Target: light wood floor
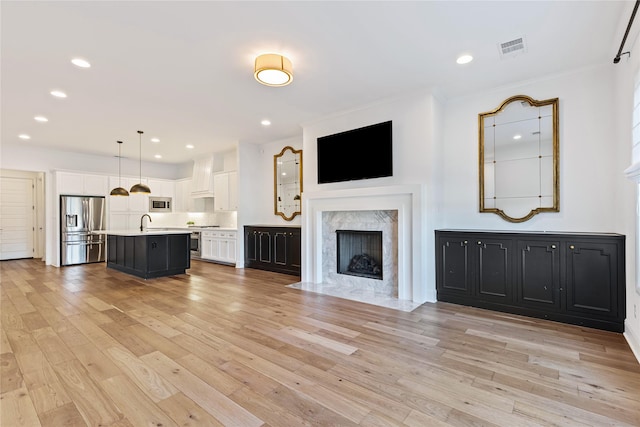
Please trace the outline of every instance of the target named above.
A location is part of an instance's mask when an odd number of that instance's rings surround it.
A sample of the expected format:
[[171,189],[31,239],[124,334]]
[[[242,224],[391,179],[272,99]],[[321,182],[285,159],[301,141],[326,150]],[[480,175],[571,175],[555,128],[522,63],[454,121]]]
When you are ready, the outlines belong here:
[[287,288],[297,277],[195,261],[188,274],[146,281],[104,268],[104,264],[54,268],[34,260],[1,262],[1,368],[0,425],[5,426],[318,426],[586,426],[640,426],[640,367],[620,334],[600,331],[442,303],[424,305],[407,313]]

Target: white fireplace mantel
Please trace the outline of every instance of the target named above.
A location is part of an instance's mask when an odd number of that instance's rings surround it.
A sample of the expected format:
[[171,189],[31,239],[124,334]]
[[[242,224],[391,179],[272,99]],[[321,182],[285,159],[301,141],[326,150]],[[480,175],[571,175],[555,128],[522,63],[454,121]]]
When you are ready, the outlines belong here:
[[398,299],[421,303],[435,300],[435,294],[427,290],[424,254],[422,246],[425,241],[425,207],[426,199],[423,185],[416,184],[412,185],[401,185],[309,192],[302,194],[302,253],[303,259],[301,277],[303,282],[318,284],[323,281],[322,242],[322,213],[332,211],[385,210],[398,210]]

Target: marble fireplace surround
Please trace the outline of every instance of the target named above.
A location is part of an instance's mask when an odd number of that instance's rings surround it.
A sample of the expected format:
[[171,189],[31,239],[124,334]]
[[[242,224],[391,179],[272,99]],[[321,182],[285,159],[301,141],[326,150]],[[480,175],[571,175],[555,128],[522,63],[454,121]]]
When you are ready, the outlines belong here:
[[422,244],[424,237],[423,215],[427,212],[424,205],[425,199],[423,185],[402,185],[308,192],[303,193],[302,226],[302,251],[303,257],[301,277],[302,284],[321,285],[325,276],[323,269],[323,213],[341,211],[397,211],[397,300],[420,304],[427,301],[427,295],[423,262]]

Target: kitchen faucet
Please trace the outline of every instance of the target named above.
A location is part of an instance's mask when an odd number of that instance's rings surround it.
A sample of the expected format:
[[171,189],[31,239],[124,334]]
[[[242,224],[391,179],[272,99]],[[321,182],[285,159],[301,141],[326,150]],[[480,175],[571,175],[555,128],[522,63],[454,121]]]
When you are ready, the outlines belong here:
[[140,225],[140,230],[141,232],[144,231],[143,222],[143,220],[145,216],[148,217],[150,223],[152,220],[149,214],[144,214],[141,216]]

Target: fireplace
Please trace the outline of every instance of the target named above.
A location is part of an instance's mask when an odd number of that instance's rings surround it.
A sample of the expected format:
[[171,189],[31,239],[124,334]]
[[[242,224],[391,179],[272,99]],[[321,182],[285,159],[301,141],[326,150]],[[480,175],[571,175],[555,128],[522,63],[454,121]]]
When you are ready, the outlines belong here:
[[[298,285],[301,289],[372,303],[384,306],[410,310],[426,301],[436,302],[435,283],[432,278],[433,269],[425,259],[432,255],[434,245],[426,226],[426,191],[423,185],[394,185],[381,187],[369,187],[315,191],[304,191],[302,217],[302,235],[303,255],[301,281]],[[336,230],[383,230],[383,280],[337,274],[336,257]]]
[[382,231],[342,230],[336,230],[337,240],[336,250],[337,262],[337,273],[342,274],[375,279],[379,280],[383,280],[382,243]]

